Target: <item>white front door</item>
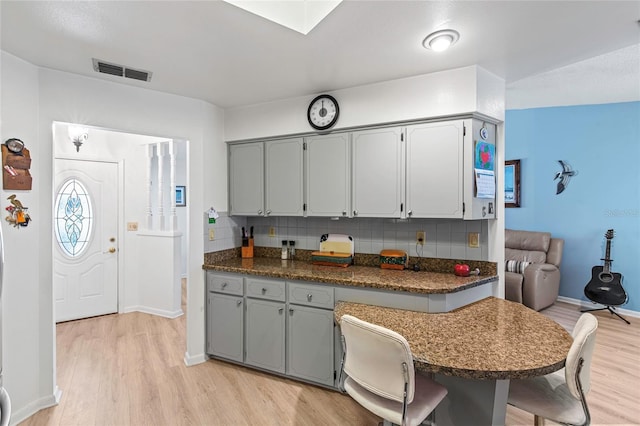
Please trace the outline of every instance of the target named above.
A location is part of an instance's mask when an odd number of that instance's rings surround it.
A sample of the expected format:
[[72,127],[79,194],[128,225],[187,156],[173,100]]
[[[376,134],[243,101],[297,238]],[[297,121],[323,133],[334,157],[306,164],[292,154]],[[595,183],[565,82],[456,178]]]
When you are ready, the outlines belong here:
[[118,274],[117,234],[118,228],[118,163],[55,159],[54,234],[54,289],[56,322],[64,321],[118,312],[117,278]]

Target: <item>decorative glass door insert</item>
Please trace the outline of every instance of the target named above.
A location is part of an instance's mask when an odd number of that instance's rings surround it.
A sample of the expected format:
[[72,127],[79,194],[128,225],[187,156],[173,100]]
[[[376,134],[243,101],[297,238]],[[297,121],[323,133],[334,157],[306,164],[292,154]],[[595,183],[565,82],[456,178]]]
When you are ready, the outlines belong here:
[[80,256],[89,243],[91,237],[94,219],[91,199],[85,186],[76,178],[70,178],[63,183],[60,190],[57,195],[55,206],[54,230],[58,244],[62,251],[67,255],[74,258]]

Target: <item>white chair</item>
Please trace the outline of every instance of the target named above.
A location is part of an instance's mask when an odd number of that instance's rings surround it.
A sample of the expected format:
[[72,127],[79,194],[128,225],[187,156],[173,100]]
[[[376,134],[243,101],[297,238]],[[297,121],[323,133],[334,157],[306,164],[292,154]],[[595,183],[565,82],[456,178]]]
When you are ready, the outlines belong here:
[[361,320],[345,314],[341,319],[343,354],[340,379],[344,381],[343,388],[352,398],[366,409],[390,422],[404,426],[415,426],[423,422],[446,395],[448,390],[431,379],[415,373],[412,354],[405,338],[396,332]]
[[508,403],[523,410],[535,415],[534,421],[536,425],[544,425],[544,419],[548,419],[558,423],[569,425],[589,425],[591,420],[585,397],[590,388],[590,369],[598,323],[596,318],[591,314],[586,313],[581,315],[574,328],[572,335],[574,339],[568,353],[564,370],[560,370],[544,376],[520,380],[511,380],[509,391]]
[[4,387],[0,387],[0,426],[8,426],[10,421],[11,415],[11,402],[8,394]]

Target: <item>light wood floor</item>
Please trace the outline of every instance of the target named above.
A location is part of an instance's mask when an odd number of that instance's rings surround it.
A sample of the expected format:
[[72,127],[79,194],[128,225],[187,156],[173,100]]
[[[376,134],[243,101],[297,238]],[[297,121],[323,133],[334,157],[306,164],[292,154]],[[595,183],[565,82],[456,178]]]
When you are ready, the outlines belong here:
[[[215,360],[191,367],[185,367],[183,360],[185,345],[185,316],[172,320],[140,313],[129,313],[68,322],[57,325],[58,386],[64,391],[60,405],[39,412],[25,421],[23,425],[324,425],[376,425],[379,419],[367,412],[346,395]],[[612,425],[640,424],[640,361],[640,320],[632,318],[631,327],[605,313],[598,313],[599,327],[592,371],[592,389],[588,396],[594,424]],[[570,331],[579,316],[578,308],[568,304],[559,303],[543,312]],[[509,406],[507,425],[533,424],[533,416]]]

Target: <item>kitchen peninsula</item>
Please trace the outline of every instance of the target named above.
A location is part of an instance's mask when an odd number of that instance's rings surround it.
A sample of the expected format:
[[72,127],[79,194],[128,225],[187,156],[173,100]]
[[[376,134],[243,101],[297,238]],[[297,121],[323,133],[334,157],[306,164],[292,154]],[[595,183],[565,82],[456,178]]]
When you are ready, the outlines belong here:
[[335,389],[339,387],[339,373],[342,354],[339,326],[340,317],[347,313],[394,330],[404,335],[410,343],[417,369],[433,375],[449,389],[449,396],[436,411],[439,424],[463,424],[471,420],[481,424],[498,424],[504,421],[509,379],[542,375],[562,368],[572,338],[560,326],[524,306],[493,297],[497,280],[495,263],[480,262],[480,276],[459,277],[443,271],[452,270],[450,264],[433,263],[437,272],[382,269],[378,267],[360,265],[346,267],[316,266],[305,260],[285,261],[272,257],[244,259],[233,256],[220,259],[207,259],[203,266],[207,276],[207,353],[211,356]]

